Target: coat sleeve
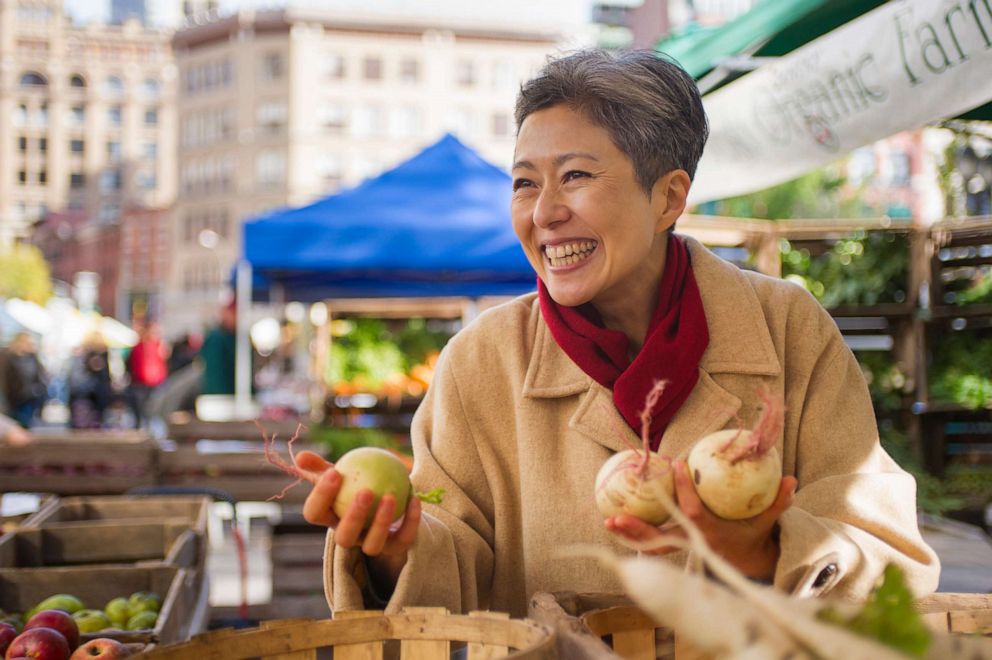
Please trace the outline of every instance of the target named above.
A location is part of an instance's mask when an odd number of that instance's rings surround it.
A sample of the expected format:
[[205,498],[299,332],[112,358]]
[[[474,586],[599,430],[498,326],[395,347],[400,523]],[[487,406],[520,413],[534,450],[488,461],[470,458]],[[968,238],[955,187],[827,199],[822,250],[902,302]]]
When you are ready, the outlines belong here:
[[917,522],[915,480],[890,458],[880,445],[870,395],[856,360],[831,322],[829,333],[809,376],[804,396],[790,396],[787,405],[800,415],[793,434],[793,455],[790,460],[788,441],[786,447],[786,471],[794,470],[798,485],[793,506],[779,519],[781,553],[774,583],[783,590],[807,596],[829,594],[837,598],[864,599],[890,561],[902,567],[911,590],[918,596],[933,592],[937,586],[940,565],[935,554],[922,539]]
[[[387,612],[394,612],[405,606],[444,606],[454,613],[487,608],[493,567],[493,503],[487,480],[478,455],[470,421],[463,407],[451,361],[451,352],[445,349],[429,391],[414,417],[411,432],[415,461],[411,478],[415,491],[425,491],[440,487],[445,489],[442,505],[426,505],[415,544],[411,549],[394,591],[385,607]],[[357,548],[345,551],[334,545],[333,530],[329,530],[323,563],[325,594],[332,611],[382,607],[368,589],[363,558]]]

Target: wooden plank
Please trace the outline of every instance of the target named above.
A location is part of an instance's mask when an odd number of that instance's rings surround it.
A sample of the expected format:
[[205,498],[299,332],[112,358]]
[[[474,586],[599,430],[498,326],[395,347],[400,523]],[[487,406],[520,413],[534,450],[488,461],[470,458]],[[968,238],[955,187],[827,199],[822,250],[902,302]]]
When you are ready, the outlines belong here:
[[432,637],[427,639],[415,639],[401,638],[400,649],[400,660],[436,660],[450,657],[449,627],[446,619],[439,627],[439,617],[446,617],[448,609],[436,607],[408,607],[403,609],[402,613],[407,619],[409,623],[420,627],[420,631]]
[[[339,644],[334,646],[334,660],[383,660],[384,646],[382,639],[365,643],[353,644]],[[341,611],[334,614],[335,620],[354,620],[364,618],[384,616],[381,611]]]
[[534,621],[552,628],[555,632],[555,651],[560,658],[582,658],[586,660],[615,660],[615,655],[600,637],[593,635],[585,624],[575,616],[581,611],[579,595],[572,592],[559,592],[555,593],[537,592],[532,598],[528,607],[528,617]]
[[[467,656],[468,660],[492,660],[505,657],[509,653],[509,648],[505,645],[496,644],[484,642],[469,642],[467,646]],[[504,621],[509,620],[509,613],[485,611],[474,611],[469,613],[470,617],[493,619]]]
[[116,496],[85,496],[60,498],[55,506],[43,509],[23,523],[25,527],[51,526],[57,523],[89,523],[95,521],[145,519],[154,520],[178,518],[185,521],[198,532],[206,533],[209,497],[197,495],[120,495]]
[[987,609],[983,610],[955,611],[949,612],[949,628],[951,632],[967,634],[977,633],[982,634],[992,634],[992,609]]
[[650,629],[653,637],[656,624],[636,606],[621,606],[601,610],[594,610],[583,615],[581,619],[588,627],[592,633],[601,636],[610,635],[618,633]]
[[[316,648],[303,648],[294,650],[261,656],[267,660],[317,660]],[[264,621],[260,623],[260,629],[275,630],[291,625],[300,623],[300,620],[277,620],[275,621]]]
[[655,660],[656,656],[655,645],[655,628],[651,627],[646,629],[639,629],[612,633],[612,646],[615,653],[626,660]]

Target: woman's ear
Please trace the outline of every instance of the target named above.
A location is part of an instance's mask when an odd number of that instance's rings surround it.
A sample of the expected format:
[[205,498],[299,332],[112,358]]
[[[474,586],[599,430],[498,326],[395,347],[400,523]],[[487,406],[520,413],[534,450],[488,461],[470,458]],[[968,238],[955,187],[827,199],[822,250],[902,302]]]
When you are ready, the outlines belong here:
[[679,169],[674,169],[659,178],[653,187],[651,200],[657,220],[656,229],[659,233],[668,230],[684,212],[688,194],[692,182],[686,171]]

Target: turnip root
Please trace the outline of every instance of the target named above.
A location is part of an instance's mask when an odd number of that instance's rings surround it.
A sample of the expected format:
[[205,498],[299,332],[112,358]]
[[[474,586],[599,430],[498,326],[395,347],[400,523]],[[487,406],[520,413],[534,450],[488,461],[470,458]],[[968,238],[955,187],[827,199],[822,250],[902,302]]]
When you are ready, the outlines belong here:
[[[406,465],[395,455],[384,449],[369,447],[359,447],[344,454],[333,467],[342,477],[341,486],[332,506],[334,512],[339,518],[343,516],[360,490],[369,489],[373,495],[373,501],[364,524],[365,529],[370,526],[382,497],[389,493],[394,496],[396,504],[393,516],[393,522],[402,517],[406,510],[411,494],[424,502],[439,504],[444,492],[443,487],[424,493],[413,491]],[[298,426],[295,435],[287,442],[287,450],[292,460],[289,464],[281,458],[274,448],[275,435],[269,438],[260,424],[255,422],[262,432],[266,461],[297,479],[268,500],[280,499],[292,488],[303,481],[315,483],[319,475],[296,467],[293,445],[303,425]]]
[[722,518],[733,520],[750,518],[766,510],[776,499],[782,476],[781,460],[775,445],[781,436],[784,422],[783,403],[762,392],[765,407],[754,430],[724,430],[706,436],[697,442],[688,456],[687,464],[699,497],[713,513]]
[[670,459],[650,450],[650,431],[651,413],[665,387],[665,381],[659,381],[653,387],[646,400],[645,407],[641,414],[642,430],[642,447],[625,450],[614,455],[601,467],[596,477],[595,496],[597,507],[604,516],[611,517],[624,513],[632,515],[652,525],[660,525],[668,519],[669,513],[662,500],[672,501],[674,497],[674,481]]

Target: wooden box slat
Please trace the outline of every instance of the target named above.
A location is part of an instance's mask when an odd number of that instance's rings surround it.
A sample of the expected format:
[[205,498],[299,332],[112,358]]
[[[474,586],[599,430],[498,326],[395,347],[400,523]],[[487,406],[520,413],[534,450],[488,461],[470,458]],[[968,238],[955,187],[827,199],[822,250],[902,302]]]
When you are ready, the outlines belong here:
[[53,527],[25,528],[0,538],[0,568],[52,567],[102,563],[130,563],[144,561],[169,561],[183,568],[195,568],[198,561],[197,536],[181,518],[156,522],[134,522],[100,521],[66,527]]
[[54,506],[44,508],[23,523],[25,527],[52,526],[57,524],[88,523],[99,521],[147,520],[154,521],[164,519],[181,519],[198,532],[206,534],[209,498],[198,495],[121,495],[113,496],[61,497]]
[[[366,643],[334,645],[334,660],[383,660],[384,648],[384,641],[374,641]],[[334,618],[338,620],[346,620],[382,616],[382,611],[353,611],[336,613]]]

